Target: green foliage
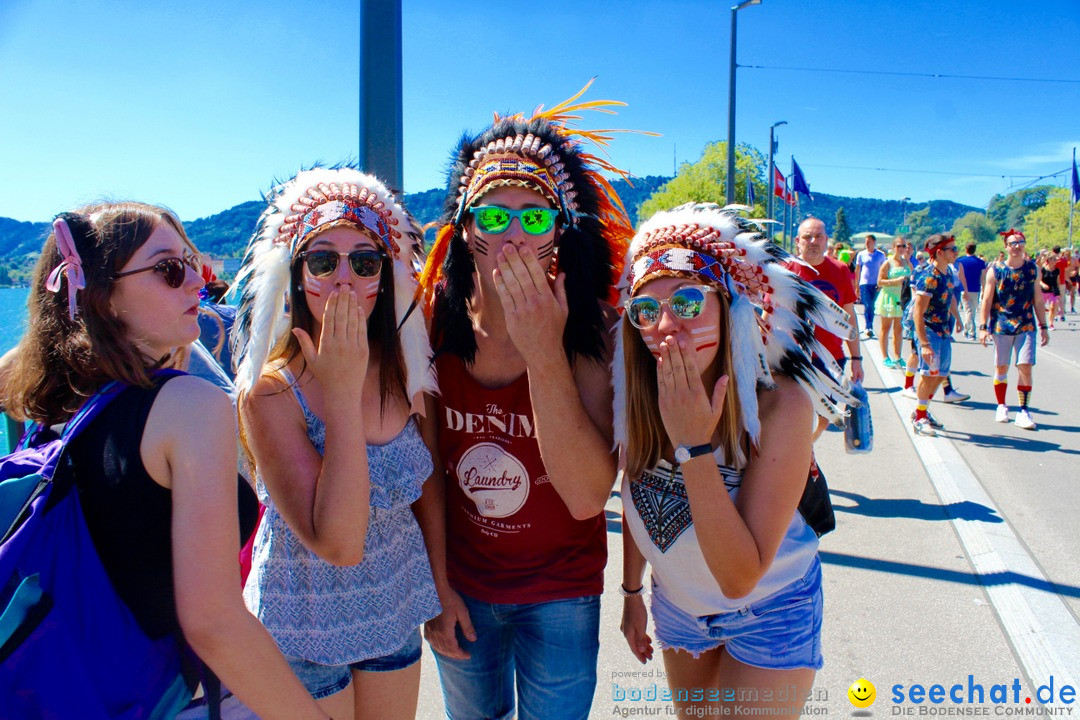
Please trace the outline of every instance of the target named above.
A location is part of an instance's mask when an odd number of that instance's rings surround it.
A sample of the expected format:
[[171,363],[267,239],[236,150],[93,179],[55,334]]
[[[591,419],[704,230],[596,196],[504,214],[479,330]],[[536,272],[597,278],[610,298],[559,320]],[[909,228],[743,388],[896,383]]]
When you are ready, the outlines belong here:
[[1054,186],[1042,185],[1013,192],[1006,195],[995,195],[989,204],[986,212],[987,216],[998,232],[1013,228],[1020,229],[1024,227],[1026,215],[1043,207],[1047,202],[1049,196],[1054,189]]
[[[1044,204],[1026,215],[1023,230],[1029,242],[1028,252],[1056,246],[1068,247],[1068,232],[1070,191],[1064,188],[1052,188],[1047,192]],[[1073,229],[1074,245],[1080,233],[1080,212],[1074,211],[1074,225]]]
[[[707,144],[701,158],[693,163],[682,163],[677,176],[669,181],[641,205],[638,214],[643,220],[659,211],[670,209],[687,202],[710,202],[725,205],[727,166],[727,143],[721,141]],[[764,202],[767,198],[767,183],[765,179],[765,158],[757,149],[745,144],[736,145],[736,159],[735,198],[738,203],[745,202],[747,172],[751,176],[757,200],[750,216],[760,217],[764,215]]]
[[978,212],[972,211],[957,219],[954,223],[950,232],[957,237],[957,245],[962,249],[969,243],[973,242],[979,245],[983,245],[993,243],[997,237],[997,229],[985,214]]
[[839,243],[849,245],[851,241],[851,232],[847,222],[846,214],[843,206],[840,206],[836,211],[834,227],[831,235],[831,239]]

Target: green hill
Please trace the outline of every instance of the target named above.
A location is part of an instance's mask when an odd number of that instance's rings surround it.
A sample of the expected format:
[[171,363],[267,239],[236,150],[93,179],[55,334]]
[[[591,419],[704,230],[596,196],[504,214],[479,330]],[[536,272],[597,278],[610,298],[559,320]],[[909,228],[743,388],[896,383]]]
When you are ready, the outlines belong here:
[[[850,229],[854,232],[872,230],[893,234],[902,221],[903,215],[930,206],[929,221],[935,228],[947,231],[956,219],[972,211],[982,213],[983,209],[942,200],[919,203],[867,198],[853,198],[816,193],[813,201],[804,198],[799,208],[800,217],[811,215],[822,218],[831,232],[837,208],[844,207]],[[254,199],[213,215],[184,223],[189,236],[200,250],[218,257],[240,257],[254,230],[264,203]],[[49,227],[47,222],[29,223],[0,217],[0,284],[10,283],[23,284],[28,281],[30,271]],[[648,176],[634,179],[632,186],[623,180],[612,181],[633,223],[638,224],[637,212],[642,203],[672,178],[663,176]],[[434,189],[405,195],[406,205],[422,224],[437,221],[441,212],[445,189]]]

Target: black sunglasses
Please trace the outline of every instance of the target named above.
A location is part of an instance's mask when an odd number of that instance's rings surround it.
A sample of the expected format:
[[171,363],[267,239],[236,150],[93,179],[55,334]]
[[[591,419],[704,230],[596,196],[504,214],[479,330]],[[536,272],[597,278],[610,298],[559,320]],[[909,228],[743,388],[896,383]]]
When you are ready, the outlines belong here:
[[304,261],[308,270],[313,276],[320,277],[328,276],[336,271],[341,257],[347,257],[353,274],[359,277],[369,278],[378,276],[387,257],[385,253],[373,250],[359,250],[348,252],[339,252],[331,250],[315,250],[300,253],[299,257]]
[[173,257],[164,259],[151,266],[141,268],[116,274],[113,280],[132,275],[149,271],[160,273],[169,287],[176,289],[181,287],[185,281],[187,268],[191,268],[197,274],[201,274],[202,268],[202,260],[198,255],[187,254],[183,257]]

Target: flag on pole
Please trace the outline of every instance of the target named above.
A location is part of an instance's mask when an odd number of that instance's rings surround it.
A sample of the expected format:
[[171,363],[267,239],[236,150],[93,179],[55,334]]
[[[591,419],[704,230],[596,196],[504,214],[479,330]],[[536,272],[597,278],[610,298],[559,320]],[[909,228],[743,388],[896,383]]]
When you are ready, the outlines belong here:
[[774,195],[780,198],[786,203],[790,203],[790,196],[787,190],[785,177],[779,169],[780,168],[774,166]]
[[747,189],[746,196],[747,200],[746,204],[749,206],[754,206],[756,201],[752,178],[749,169],[746,174],[746,185]]
[[1072,183],[1072,201],[1074,204],[1080,201],[1080,176],[1078,173],[1075,156],[1075,150],[1074,152],[1071,181]]
[[792,193],[801,193],[806,195],[812,200],[814,200],[808,185],[800,168],[792,155]]

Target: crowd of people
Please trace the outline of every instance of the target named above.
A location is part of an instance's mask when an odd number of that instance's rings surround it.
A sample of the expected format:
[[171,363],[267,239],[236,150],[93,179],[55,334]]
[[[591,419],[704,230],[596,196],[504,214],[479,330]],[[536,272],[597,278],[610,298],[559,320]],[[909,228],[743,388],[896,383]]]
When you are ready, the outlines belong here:
[[[381,180],[350,167],[307,169],[271,190],[232,290],[232,308],[213,302],[198,252],[170,211],[141,203],[102,203],[58,215],[35,270],[28,333],[2,364],[3,408],[14,417],[49,425],[65,422],[108,380],[128,386],[74,446],[72,457],[91,535],[110,577],[147,636],[177,635],[258,717],[411,718],[417,713],[422,635],[433,649],[448,718],[587,718],[594,697],[607,536],[604,508],[619,476],[624,513],[623,632],[632,653],[644,663],[655,655],[649,613],[671,687],[809,689],[821,665],[822,590],[817,535],[797,509],[814,467],[813,442],[851,399],[842,383],[864,378],[855,303],[861,299],[866,331],[881,317],[879,340],[886,367],[904,368],[919,404],[912,419],[917,433],[934,434],[928,403],[948,375],[953,325],[995,346],[999,420],[1007,419],[1006,376],[1014,357],[1019,372],[1017,426],[1029,428],[1036,315],[1044,346],[1048,319],[1075,300],[1076,261],[1065,255],[1029,260],[1020,231],[1005,233],[1008,257],[987,267],[960,262],[952,236],[930,236],[925,267],[911,265],[912,244],[899,238],[886,258],[870,235],[851,272],[836,256],[821,220],[803,221],[791,257],[734,210],[693,202],[658,213],[635,231],[601,171],[619,172],[587,149],[610,138],[572,123],[581,107],[565,103],[548,111],[503,117],[456,147],[442,218],[425,258],[422,230]],[[720,700],[674,695],[680,715]]]
[[[816,270],[812,282],[837,302],[850,302],[857,293],[864,308],[864,340],[878,339],[884,367],[905,371],[901,394],[918,402],[910,420],[917,435],[935,436],[944,426],[929,411],[930,402],[940,388],[943,403],[963,402],[971,398],[951,384],[953,335],[957,333],[995,349],[994,384],[997,423],[1011,421],[1007,393],[1009,366],[1017,367],[1017,407],[1013,421],[1019,429],[1036,430],[1030,404],[1036,348],[1049,342],[1049,333],[1067,312],[1074,313],[1079,262],[1070,250],[1056,246],[1029,255],[1025,234],[1012,228],[1000,234],[1004,248],[990,264],[978,254],[976,244],[968,243],[961,257],[955,236],[938,233],[927,237],[918,253],[918,262],[911,262],[916,248],[905,236],[896,236],[887,254],[877,248],[875,235],[866,235],[866,247],[847,265],[839,258],[840,243],[829,243],[823,222],[810,217],[800,225],[795,245],[800,258]],[[856,344],[845,358],[836,344],[829,352],[839,364],[863,360]],[[910,351],[904,357],[903,338],[910,339]],[[875,313],[880,319],[877,336],[872,326]],[[854,382],[862,373],[853,369],[851,378]],[[848,308],[854,322],[854,307]]]

